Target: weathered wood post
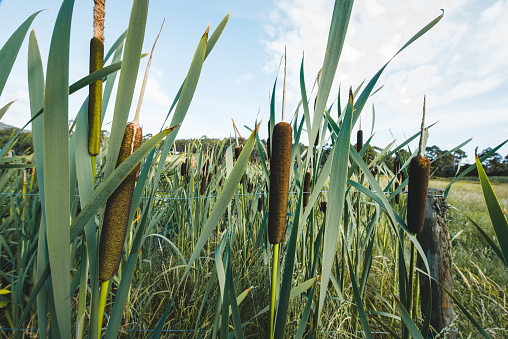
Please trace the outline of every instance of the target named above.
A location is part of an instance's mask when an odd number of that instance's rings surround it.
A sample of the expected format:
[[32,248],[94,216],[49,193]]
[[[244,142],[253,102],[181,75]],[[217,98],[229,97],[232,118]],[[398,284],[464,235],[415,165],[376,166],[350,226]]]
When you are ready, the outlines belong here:
[[[452,278],[451,263],[450,242],[447,228],[446,213],[448,206],[444,198],[444,193],[442,189],[434,188],[429,188],[428,192],[425,216],[425,221],[423,231],[417,237],[422,247],[427,259],[430,269],[431,276],[446,288],[447,290],[452,291]],[[420,273],[419,279],[420,283],[421,307],[422,314],[425,314],[429,293],[433,293],[432,294],[431,326],[439,333],[446,328],[448,333],[443,337],[455,339],[455,333],[452,329],[448,328],[454,318],[453,304],[452,300],[445,290],[440,287],[435,281],[432,281],[432,288],[429,292],[429,282],[428,277],[424,274]],[[425,272],[426,268],[421,257],[419,255],[417,264],[419,269]]]

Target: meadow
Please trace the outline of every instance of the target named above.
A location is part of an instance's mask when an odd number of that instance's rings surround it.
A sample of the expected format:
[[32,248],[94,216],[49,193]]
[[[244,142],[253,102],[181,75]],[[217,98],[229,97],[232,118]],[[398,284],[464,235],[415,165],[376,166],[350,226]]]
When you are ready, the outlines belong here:
[[[158,135],[142,140],[140,122],[143,118],[141,103],[150,65],[150,56],[134,120],[127,124],[140,63],[148,0],[134,0],[129,27],[105,53],[94,52],[94,69],[73,85],[68,82],[70,29],[73,0],[64,0],[57,17],[45,72],[34,31],[28,35],[28,78],[33,141],[33,148],[22,154],[11,154],[19,135],[13,135],[0,150],[0,332],[4,337],[77,338],[162,338],[328,338],[441,337],[454,332],[463,337],[505,337],[508,333],[506,245],[506,214],[491,214],[508,207],[508,184],[492,184],[501,204],[497,206],[479,164],[505,144],[493,148],[462,173],[449,180],[430,180],[430,187],[442,187],[451,207],[449,214],[455,320],[439,334],[430,325],[430,313],[420,311],[429,301],[420,299],[419,279],[431,279],[428,264],[408,213],[408,186],[417,176],[411,168],[414,159],[420,159],[433,126],[414,127],[408,139],[387,145],[372,156],[368,153],[373,133],[351,135],[370,96],[378,91],[378,79],[391,60],[367,83],[348,90],[347,103],[330,93],[354,1],[336,1],[323,68],[315,82],[317,94],[306,89],[303,59],[300,77],[301,99],[298,107],[280,111],[275,104],[276,89],[283,81],[276,79],[271,92],[268,121],[254,121],[240,131],[248,138],[238,138],[233,146],[225,140],[208,148],[200,138],[178,155],[174,143],[189,108],[204,63],[227,26],[229,13],[217,27],[205,31]],[[0,51],[0,96],[30,25],[39,13],[34,13],[16,30]],[[111,133],[106,139],[100,134],[106,107],[115,85],[117,90]],[[88,88],[90,94],[78,112],[69,112],[68,95]],[[441,21],[442,14],[423,27],[396,53],[400,53]],[[476,168],[483,184],[458,180]],[[421,255],[427,268],[417,273],[414,256]],[[270,140],[260,141],[258,129],[268,127]],[[476,222],[493,241],[487,243],[471,221]],[[11,103],[0,109],[0,118],[6,113]],[[254,148],[260,160],[250,159]],[[415,150],[409,144],[420,139]],[[301,141],[311,147],[301,150]],[[275,227],[272,217],[281,221]]]

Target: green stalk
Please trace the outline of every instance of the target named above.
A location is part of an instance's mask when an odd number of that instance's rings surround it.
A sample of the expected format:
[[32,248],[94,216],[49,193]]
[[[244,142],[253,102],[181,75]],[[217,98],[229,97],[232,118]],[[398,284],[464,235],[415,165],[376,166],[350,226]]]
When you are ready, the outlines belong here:
[[98,338],[102,337],[101,336],[102,324],[105,305],[107,299],[107,295],[109,284],[109,280],[107,280],[102,283],[100,293],[99,307],[98,326]]
[[273,339],[274,329],[275,306],[276,288],[278,265],[279,247],[279,243],[275,243],[273,247],[273,259],[272,274],[271,289],[270,312],[270,339]]

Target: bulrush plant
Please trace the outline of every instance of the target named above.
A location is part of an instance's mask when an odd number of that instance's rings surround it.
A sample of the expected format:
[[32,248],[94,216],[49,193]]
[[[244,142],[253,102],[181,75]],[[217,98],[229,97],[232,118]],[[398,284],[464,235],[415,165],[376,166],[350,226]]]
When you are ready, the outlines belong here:
[[[102,328],[102,316],[105,305],[107,292],[110,279],[117,273],[120,263],[126,235],[134,190],[135,185],[140,168],[139,162],[107,200],[101,232],[100,236],[99,251],[99,279],[102,283],[99,313],[99,324],[98,328],[99,334],[99,338]],[[140,147],[142,140],[142,130],[139,123],[140,112],[151,62],[155,46],[162,30],[163,23],[153,45],[146,69],[135,114],[134,120],[126,126],[117,161],[116,168],[120,165]]]
[[424,225],[426,204],[430,173],[430,160],[423,155],[424,136],[425,128],[425,98],[424,96],[423,107],[423,111],[418,155],[411,159],[409,167],[408,199],[407,204],[407,225],[410,232],[418,234],[422,232]]
[[[132,123],[127,124],[139,66],[148,0],[134,0],[131,23],[125,37],[119,38],[105,55],[103,66],[69,87],[65,80],[59,85],[63,103],[76,88],[88,91],[89,85],[104,78],[102,104],[104,110],[120,69],[112,132],[100,148],[96,176],[92,175],[92,156],[88,146],[88,102],[84,102],[69,133],[67,116],[60,117],[59,128],[54,130],[54,90],[56,67],[68,67],[62,58],[53,58],[70,38],[71,0],[65,0],[48,63],[48,80],[45,85],[42,64],[34,33],[29,36],[29,85],[31,114],[42,114],[48,122],[32,121],[35,154],[30,165],[21,154],[0,162],[0,219],[2,288],[1,301],[2,336],[10,328],[41,328],[31,336],[71,338],[164,337],[177,336],[193,338],[267,338],[376,337],[376,332],[388,332],[394,337],[426,337],[426,319],[418,307],[418,279],[409,260],[408,238],[415,243],[412,206],[393,206],[382,183],[386,183],[392,156],[401,150],[403,164],[407,145],[423,133],[419,130],[393,150],[391,143],[373,158],[359,156],[364,135],[351,135],[384,67],[365,86],[349,92],[346,106],[338,100],[332,111],[325,108],[335,98],[329,97],[353,1],[336,1],[316,99],[306,88],[303,61],[300,76],[301,103],[290,118],[275,119],[275,87],[270,98],[269,140],[266,150],[254,124],[249,138],[240,142],[240,131],[235,128],[237,143],[197,139],[185,148],[185,155],[170,155],[178,130],[166,130],[141,143],[141,122],[144,114],[138,110]],[[482,307],[467,304],[470,313],[457,313],[458,332],[464,337],[480,328],[466,320],[477,317],[498,337],[508,317],[504,303],[506,280],[488,277],[482,282],[475,269],[463,270],[470,253],[464,250],[453,274],[464,275],[454,292],[459,300],[479,300]],[[229,14],[209,37],[208,28],[200,40],[185,80],[167,115],[172,117],[170,126],[180,126],[186,115],[204,62],[226,24]],[[410,195],[415,191],[421,208],[426,188],[413,189],[413,181],[428,177],[426,163],[416,163],[416,170],[410,169]],[[16,53],[10,40],[0,52],[0,69],[8,69],[5,55]],[[403,50],[438,22],[439,16],[404,45]],[[458,252],[465,238],[458,233],[453,243]],[[248,161],[256,146],[261,161]],[[69,141],[68,148],[52,141],[53,134],[59,134],[58,142]],[[43,178],[65,168],[71,173]],[[1,150],[3,156],[11,149],[14,142]],[[24,167],[35,169],[26,179]],[[310,145],[308,150],[300,152],[300,144]],[[398,190],[406,181],[397,178]],[[31,20],[21,27],[28,32]],[[205,179],[207,186],[204,192],[200,188]],[[59,187],[70,182],[70,190]],[[378,168],[376,178],[369,171]],[[47,141],[42,148],[43,130]],[[61,25],[65,17],[67,29]]]
[[[270,185],[269,208],[269,215],[268,228],[269,240],[273,247],[273,258],[270,305],[270,338],[273,338],[274,332],[275,300],[276,288],[278,269],[279,245],[284,239],[286,228],[288,200],[290,171],[291,165],[292,137],[292,129],[289,123],[281,121],[274,126],[272,133],[272,143],[270,163]],[[284,68],[284,95],[285,93],[285,85],[286,71]],[[283,98],[282,120],[284,119],[284,96]]]

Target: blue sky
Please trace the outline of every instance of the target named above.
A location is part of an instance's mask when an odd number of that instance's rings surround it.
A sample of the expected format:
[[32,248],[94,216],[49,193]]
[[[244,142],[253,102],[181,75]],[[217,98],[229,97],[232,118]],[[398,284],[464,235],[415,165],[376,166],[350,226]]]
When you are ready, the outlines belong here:
[[[428,143],[448,150],[473,136],[473,141],[464,148],[471,162],[476,145],[481,149],[495,146],[508,138],[508,1],[460,0],[423,1],[391,0],[363,0],[355,3],[345,44],[330,97],[330,104],[337,95],[340,83],[343,103],[347,87],[357,87],[363,80],[369,80],[413,34],[445,10],[445,16],[438,25],[394,59],[378,82],[384,88],[372,97],[362,113],[362,126],[365,134],[370,134],[372,119],[372,104],[376,111],[374,144],[383,147],[395,139],[397,144],[419,129],[423,96],[427,94],[427,124],[439,121],[430,131]],[[304,50],[307,88],[309,92],[323,61],[333,5],[332,0],[236,1],[231,0],[189,1],[173,1],[151,0],[149,9],[144,51],[149,51],[164,17],[166,22],[154,55],[141,115],[144,134],[157,132],[186,73],[198,42],[209,22],[212,30],[230,10],[231,18],[221,38],[205,63],[194,99],[179,134],[179,138],[200,137],[226,137],[233,133],[231,118],[235,118],[236,126],[253,125],[256,117],[268,120],[268,96],[278,72],[279,61],[286,44],[288,49],[286,120],[292,115],[300,99],[298,73]],[[39,9],[50,9],[39,14],[33,24],[45,66],[53,27],[61,1],[32,1],[2,0],[0,4],[0,20],[3,24],[0,36],[0,46],[28,16]],[[93,34],[92,23],[93,1],[76,0],[72,24],[70,83],[87,74],[89,40]],[[12,100],[17,100],[1,120],[5,123],[21,127],[29,118],[26,66],[27,44],[25,40],[0,101],[0,107]],[[106,50],[127,27],[132,1],[107,1],[106,3],[105,44]],[[71,95],[69,118],[73,117],[87,94],[87,90]],[[283,86],[279,86],[277,94],[279,119]],[[132,106],[135,110],[139,89],[138,85]],[[139,83],[147,60],[140,65]],[[499,151],[504,157],[508,152],[506,145]],[[111,109],[104,121],[111,121]],[[264,127],[260,137],[267,137]],[[241,127],[242,136],[249,133]]]

